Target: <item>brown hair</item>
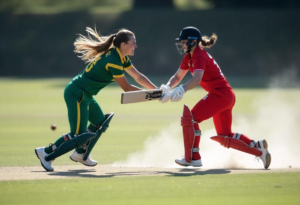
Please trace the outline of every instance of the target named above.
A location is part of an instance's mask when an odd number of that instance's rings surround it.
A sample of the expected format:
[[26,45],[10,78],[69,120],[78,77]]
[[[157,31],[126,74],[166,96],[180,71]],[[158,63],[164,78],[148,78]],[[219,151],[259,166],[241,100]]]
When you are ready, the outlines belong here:
[[122,42],[126,43],[130,40],[130,36],[134,36],[134,33],[126,29],[122,29],[117,32],[116,34],[112,34],[109,36],[101,36],[97,33],[96,28],[94,30],[88,27],[87,26],[86,31],[89,34],[86,36],[79,34],[79,37],[75,40],[74,44],[75,48],[74,52],[82,55],[78,56],[78,57],[87,63],[89,63],[93,61],[109,50],[110,48],[114,46],[120,48]]
[[209,48],[215,44],[217,40],[217,38],[218,38],[216,34],[213,33],[211,37],[205,36],[204,35],[199,43],[200,46],[205,48]]

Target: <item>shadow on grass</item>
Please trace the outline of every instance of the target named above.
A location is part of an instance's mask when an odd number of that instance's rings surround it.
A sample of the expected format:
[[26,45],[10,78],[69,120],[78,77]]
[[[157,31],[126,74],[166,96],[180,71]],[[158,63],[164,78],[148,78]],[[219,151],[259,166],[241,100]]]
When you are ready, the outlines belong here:
[[125,171],[115,172],[97,173],[97,169],[92,169],[88,170],[84,169],[75,170],[61,171],[51,172],[47,175],[52,176],[70,177],[72,178],[76,177],[91,178],[108,178],[112,177],[133,176],[171,176],[180,177],[187,176],[185,177],[192,176],[201,175],[224,174],[228,174],[232,171],[231,170],[223,169],[212,169],[208,170],[190,169],[187,168],[183,169],[174,169],[174,171],[153,171],[141,170]]
[[228,174],[232,171],[224,169],[211,169],[207,170],[191,169],[186,168],[184,169],[178,170],[180,171],[176,173],[168,172],[167,173],[168,175],[173,176],[189,176],[198,175],[202,175],[223,174]]
[[112,174],[108,174],[98,175],[96,174],[96,170],[94,169],[89,170],[83,169],[81,170],[71,170],[65,171],[51,172],[47,175],[52,176],[70,177],[72,178],[76,177],[93,178],[108,178],[116,176]]

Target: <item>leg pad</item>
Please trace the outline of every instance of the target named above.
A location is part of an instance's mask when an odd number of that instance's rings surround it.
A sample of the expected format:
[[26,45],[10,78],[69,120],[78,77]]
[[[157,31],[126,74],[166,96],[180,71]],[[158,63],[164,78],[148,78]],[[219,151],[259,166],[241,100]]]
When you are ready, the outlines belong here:
[[94,138],[90,141],[89,141],[87,146],[86,151],[84,154],[83,160],[87,160],[93,148],[97,142],[100,137],[101,137],[102,133],[106,131],[109,126],[109,124],[111,120],[114,115],[114,113],[108,113],[110,114],[106,114],[105,117],[106,117],[105,121],[104,121],[96,132],[96,137]]
[[242,141],[235,138],[233,138],[225,136],[213,136],[215,137],[211,137],[211,139],[218,142],[223,146],[227,148],[232,148],[249,154],[257,156],[261,156],[262,154],[263,153],[259,150],[255,148],[251,147]]
[[183,132],[184,143],[185,153],[185,158],[186,162],[191,162],[192,158],[193,146],[195,139],[195,134],[193,117],[191,112],[187,105],[184,105],[183,114],[181,118],[181,124]]
[[79,147],[83,147],[87,142],[96,136],[94,133],[84,133],[80,135],[79,135],[74,138],[64,142],[53,152],[46,157],[45,158],[46,161],[49,161],[54,159],[74,149]]

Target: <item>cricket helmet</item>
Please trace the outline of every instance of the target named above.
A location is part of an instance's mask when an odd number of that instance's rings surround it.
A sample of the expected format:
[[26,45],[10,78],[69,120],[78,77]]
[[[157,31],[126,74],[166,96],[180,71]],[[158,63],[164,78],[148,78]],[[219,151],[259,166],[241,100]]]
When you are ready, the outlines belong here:
[[[194,46],[198,45],[199,41],[201,41],[202,38],[201,33],[196,27],[188,26],[190,27],[186,27],[181,30],[179,37],[175,39],[176,41],[187,40],[186,44],[188,48],[186,52],[185,53],[180,43],[176,43],[176,45],[177,49],[180,54],[189,53]],[[194,40],[197,40],[195,43]]]
[[196,40],[200,41],[202,38],[201,33],[197,28],[190,26],[188,27],[186,27],[181,30],[179,37],[175,39],[176,41],[185,40]]

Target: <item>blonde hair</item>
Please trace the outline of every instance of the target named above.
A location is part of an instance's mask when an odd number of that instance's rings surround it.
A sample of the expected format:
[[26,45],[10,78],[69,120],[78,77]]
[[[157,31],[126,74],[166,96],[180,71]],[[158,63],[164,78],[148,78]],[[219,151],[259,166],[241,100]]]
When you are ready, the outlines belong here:
[[82,60],[87,63],[89,63],[100,57],[103,53],[105,53],[111,48],[114,46],[120,48],[120,46],[122,42],[126,43],[130,40],[130,36],[134,36],[134,33],[126,29],[122,29],[117,32],[116,34],[112,34],[109,36],[101,36],[97,33],[96,28],[94,30],[87,26],[86,31],[89,34],[86,36],[79,34],[79,37],[75,40],[74,44],[75,48],[74,52],[81,55],[77,56]]
[[199,43],[200,46],[204,48],[209,48],[215,44],[217,40],[217,38],[218,38],[216,34],[213,33],[211,37],[205,36],[204,35]]

